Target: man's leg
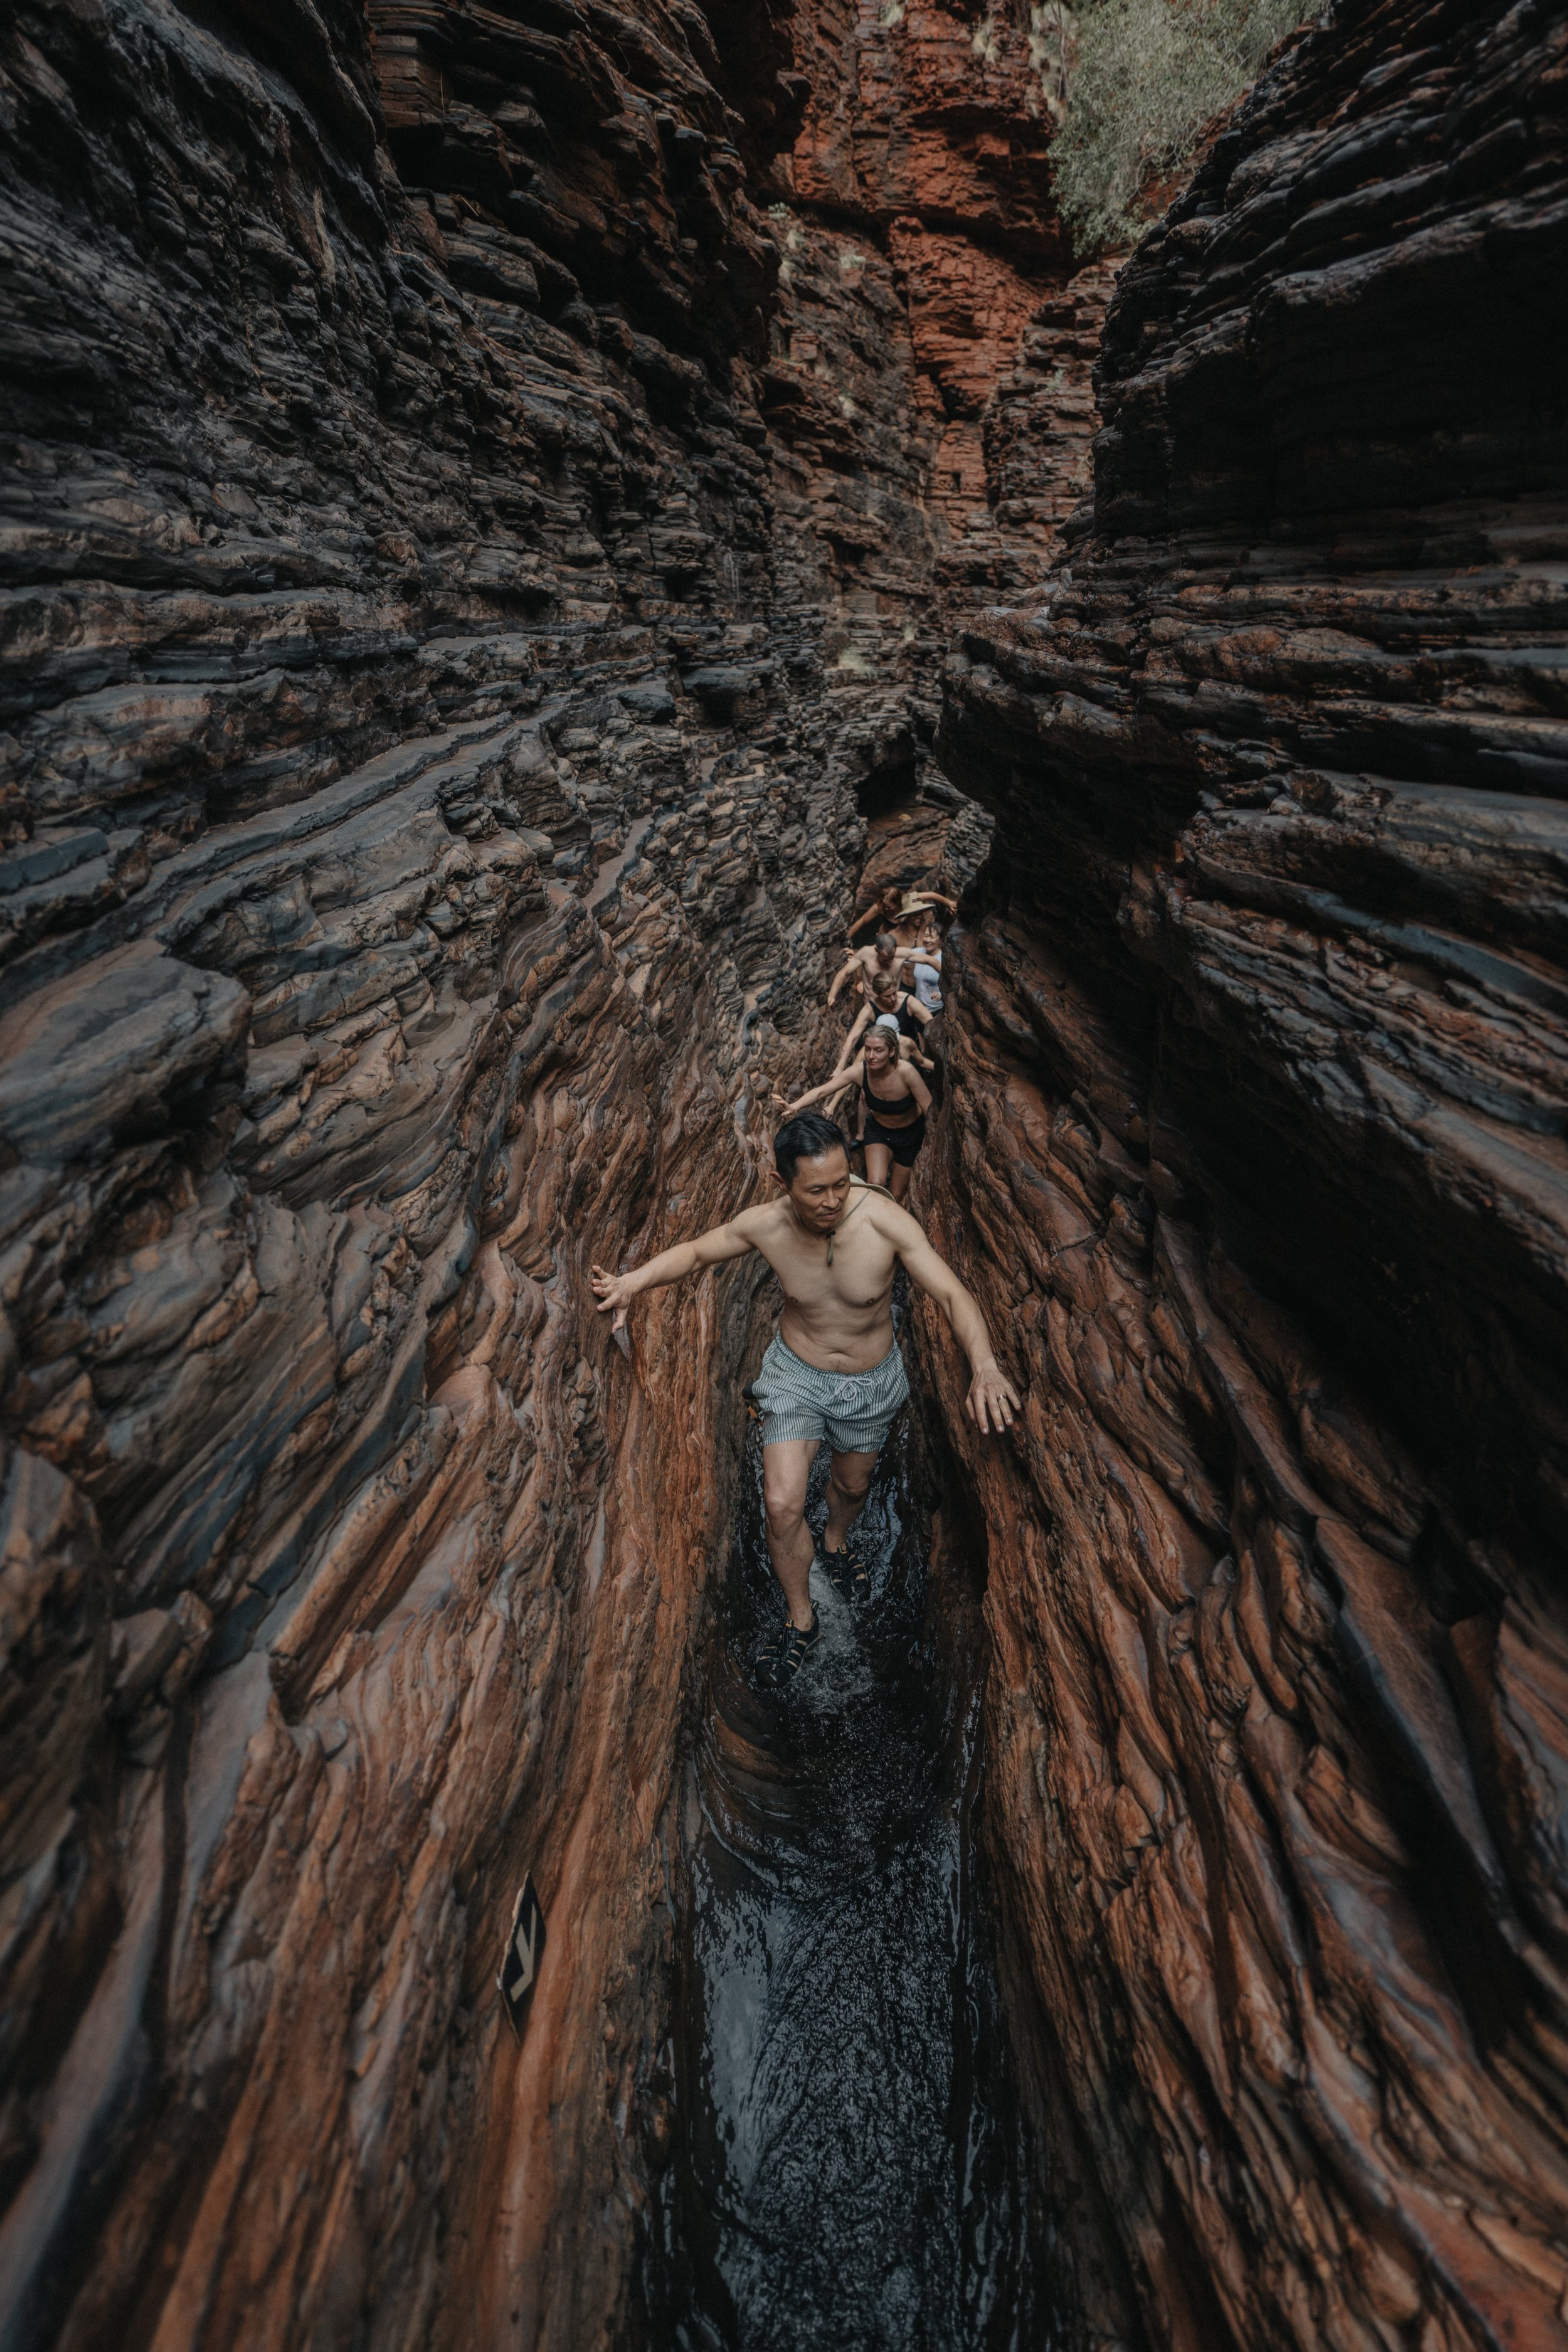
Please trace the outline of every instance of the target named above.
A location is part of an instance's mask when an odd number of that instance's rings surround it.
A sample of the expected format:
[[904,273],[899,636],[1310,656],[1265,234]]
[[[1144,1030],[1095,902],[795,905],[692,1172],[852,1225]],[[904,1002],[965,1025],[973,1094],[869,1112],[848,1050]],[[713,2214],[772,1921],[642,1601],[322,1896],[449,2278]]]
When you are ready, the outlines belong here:
[[863,1507],[877,1458],[877,1449],[867,1452],[833,1453],[827,1493],[828,1511],[824,1538],[825,1550],[831,1552],[843,1549],[850,1527]]
[[773,1568],[785,1596],[792,1622],[804,1631],[813,1622],[808,1579],[816,1547],[805,1517],[809,1475],[820,1441],[813,1438],[789,1440],[763,1445],[766,1539]]

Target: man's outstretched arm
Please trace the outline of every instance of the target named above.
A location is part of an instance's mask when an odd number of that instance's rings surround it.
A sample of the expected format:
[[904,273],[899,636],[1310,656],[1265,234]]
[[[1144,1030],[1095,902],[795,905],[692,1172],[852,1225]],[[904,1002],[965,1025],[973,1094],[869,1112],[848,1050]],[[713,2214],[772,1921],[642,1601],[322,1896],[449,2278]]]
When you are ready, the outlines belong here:
[[1022,1401],[998,1366],[985,1321],[976,1300],[931,1245],[917,1221],[906,1212],[879,1202],[879,1213],[911,1280],[942,1307],[970,1365],[972,1378],[966,1400],[967,1410],[983,1433],[1010,1426]]
[[710,1230],[690,1242],[678,1244],[623,1276],[610,1275],[595,1264],[590,1270],[598,1312],[612,1314],[615,1332],[624,1328],[629,1301],[640,1292],[669,1285],[710,1265],[744,1255],[755,1245],[742,1217]]
[[857,972],[863,969],[861,956],[858,953],[850,956],[835,978],[830,987],[827,998],[828,1006],[832,1005],[842,989]]
[[847,1071],[858,1044],[869,1024],[874,1008],[868,1002],[861,1009],[846,1037],[838,1056],[834,1074],[835,1077],[842,1077]]

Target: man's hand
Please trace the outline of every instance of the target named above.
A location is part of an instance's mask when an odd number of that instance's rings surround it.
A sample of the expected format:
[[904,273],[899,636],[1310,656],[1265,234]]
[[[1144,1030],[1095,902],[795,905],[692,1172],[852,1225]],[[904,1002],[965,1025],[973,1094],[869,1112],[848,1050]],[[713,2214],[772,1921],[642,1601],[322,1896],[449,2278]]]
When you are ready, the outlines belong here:
[[591,1269],[591,1279],[598,1312],[613,1314],[612,1331],[617,1335],[625,1329],[628,1303],[634,1293],[629,1291],[626,1277],[609,1275],[595,1264]]
[[1021,1399],[993,1360],[973,1369],[966,1401],[967,1410],[982,1433],[999,1432],[1012,1425],[1016,1412],[1021,1410]]

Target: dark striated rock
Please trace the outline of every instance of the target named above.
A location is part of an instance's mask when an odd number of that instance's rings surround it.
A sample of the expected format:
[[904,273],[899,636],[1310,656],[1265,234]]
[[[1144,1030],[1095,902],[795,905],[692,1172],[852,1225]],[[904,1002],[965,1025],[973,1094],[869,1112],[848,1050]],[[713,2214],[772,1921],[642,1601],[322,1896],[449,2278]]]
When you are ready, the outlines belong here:
[[[628,1371],[588,1307],[586,1275],[746,1197],[770,1080],[802,1066],[860,845],[815,614],[769,625],[768,473],[737,347],[757,335],[772,261],[731,168],[701,19],[644,16],[640,47],[563,8],[538,26],[465,10],[374,11],[374,59],[355,11],[22,10],[5,33],[5,772],[0,1066],[5,1700],[0,1709],[0,1959],[5,2014],[0,2174],[6,2345],[589,2342],[625,2312],[658,2048],[671,1841],[664,1819],[686,1654],[723,1507],[710,1469],[742,1328],[700,1293],[657,1309]],[[552,1935],[523,2053],[514,2052],[490,1987],[522,1869],[543,1891]],[[749,683],[747,738],[663,679],[734,658]],[[896,668],[856,700],[902,709]]]
[[[681,1829],[672,1800],[687,1664],[728,1524],[737,1377],[758,1297],[745,1277],[663,1295],[639,1315],[629,1363],[590,1311],[586,1272],[689,1234],[760,1181],[774,1084],[826,1052],[822,983],[858,894],[975,874],[945,1019],[946,1104],[922,1172],[937,1237],[984,1296],[1030,1403],[1016,1444],[966,1447],[991,1534],[988,1835],[1007,1910],[1007,1975],[1087,2338],[1216,2346],[1469,2347],[1563,2340],[1563,25],[1550,13],[1360,1],[1301,37],[1222,128],[1189,191],[1117,278],[1069,268],[1050,194],[1039,26],[968,7],[298,0],[182,12],[27,1],[0,30],[0,2342],[61,2348],[569,2347],[631,2340],[641,2210],[671,2132],[666,1971]],[[493,1974],[519,1879],[531,1870],[549,1944],[521,2052],[500,2021]],[[962,1438],[953,1356],[928,1323],[929,1384]],[[951,621],[965,621],[933,764],[935,672]]]
[[[661,2148],[664,1974],[676,1831],[667,1813],[686,1664],[727,1498],[711,1470],[752,1307],[732,1282],[657,1304],[626,1367],[590,1310],[586,1272],[711,1222],[755,1185],[772,1092],[822,1060],[816,1011],[876,812],[913,805],[928,758],[942,616],[927,608],[948,521],[905,430],[918,362],[909,290],[870,237],[760,211],[781,199],[809,94],[781,12],[670,7],[247,5],[175,12],[23,5],[0,32],[0,1623],[8,1671],[0,1705],[0,2261],[6,2346],[588,2344],[624,2330],[647,2171]],[[525,1867],[550,1916],[548,1951],[520,2055],[491,1992],[499,1946]],[[984,848],[973,814],[923,804],[921,862],[962,885]],[[998,359],[976,319],[959,334],[976,417]]]
[[[1174,2345],[1560,2344],[1568,2326],[1563,2049],[1564,1532],[1562,867],[1563,554],[1568,27],[1560,12],[1360,5],[1300,36],[1215,140],[1191,188],[1124,268],[1106,323],[1092,526],[1036,605],[971,625],[949,675],[941,756],[997,816],[996,848],[961,948],[947,1136],[924,1192],[937,1229],[989,1298],[1030,1402],[1016,1444],[968,1451],[993,1534],[990,1823],[1054,2074],[1154,2342]],[[952,1359],[932,1349],[934,1377],[955,1412]]]
[[635,714],[653,722],[666,722],[675,718],[677,707],[669,688],[662,681],[651,681],[617,688],[617,696],[622,704]]

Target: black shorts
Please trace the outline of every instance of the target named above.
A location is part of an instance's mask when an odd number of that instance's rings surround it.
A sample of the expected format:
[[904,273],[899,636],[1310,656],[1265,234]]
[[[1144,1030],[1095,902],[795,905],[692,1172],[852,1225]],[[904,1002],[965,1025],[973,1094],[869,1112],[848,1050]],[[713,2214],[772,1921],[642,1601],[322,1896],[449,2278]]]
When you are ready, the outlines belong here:
[[889,1149],[896,1165],[911,1169],[924,1139],[926,1123],[923,1111],[908,1127],[884,1128],[873,1111],[867,1110],[864,1140],[868,1146],[881,1145]]

